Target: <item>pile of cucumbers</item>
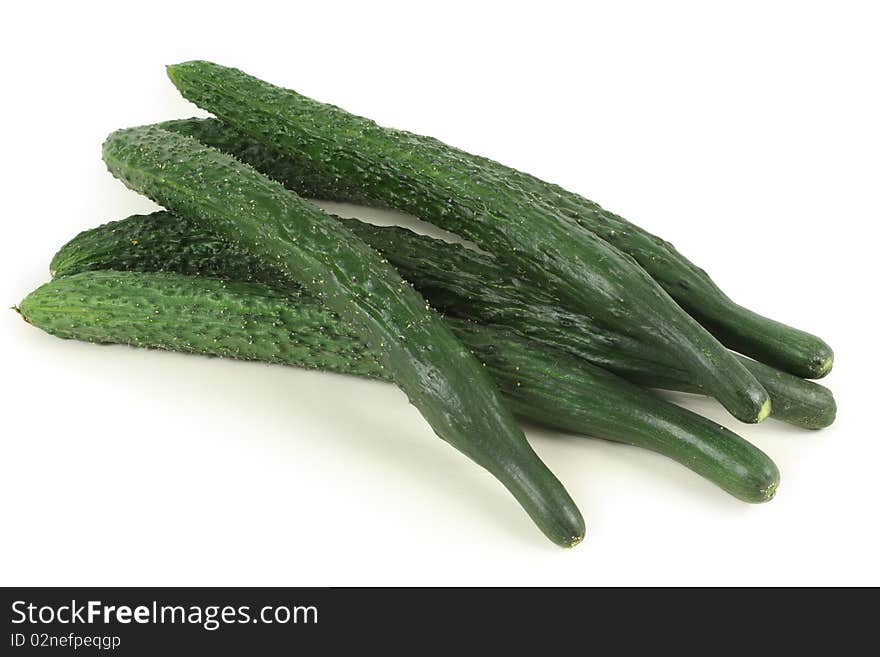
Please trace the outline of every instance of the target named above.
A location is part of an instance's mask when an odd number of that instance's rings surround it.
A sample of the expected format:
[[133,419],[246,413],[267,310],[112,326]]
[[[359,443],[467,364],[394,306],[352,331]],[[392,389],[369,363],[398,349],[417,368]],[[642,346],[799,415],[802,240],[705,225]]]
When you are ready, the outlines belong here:
[[[152,214],[133,216],[83,232],[61,248],[51,261],[52,280],[27,296],[17,309],[28,322],[58,337],[286,364],[384,380],[398,385],[441,437],[494,475],[509,490],[545,535],[560,546],[573,546],[584,538],[584,519],[564,487],[530,447],[514,417],[553,428],[644,447],[672,458],[745,502],[771,500],[779,483],[779,470],[767,455],[725,427],[662,399],[651,388],[694,392],[716,398],[737,420],[754,423],[769,417],[814,430],[834,421],[836,409],[831,391],[811,381],[830,372],[834,354],[823,340],[739,307],[672,245],[574,193],[430,138],[388,128],[218,64],[195,61],[168,67],[168,74],[183,96],[217,118],[180,120],[112,132],[103,145],[103,157],[112,175],[166,209]],[[391,227],[381,227],[329,215],[304,198],[395,208],[470,240],[480,251]]]

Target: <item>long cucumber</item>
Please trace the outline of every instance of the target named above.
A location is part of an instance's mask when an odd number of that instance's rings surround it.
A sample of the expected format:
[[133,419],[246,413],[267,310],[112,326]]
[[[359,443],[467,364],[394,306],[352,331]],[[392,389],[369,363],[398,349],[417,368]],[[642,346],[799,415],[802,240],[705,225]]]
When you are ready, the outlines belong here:
[[[434,306],[448,315],[468,319],[526,339],[535,344],[575,356],[645,386],[700,393],[705,392],[691,382],[688,373],[636,340],[604,331],[563,308],[549,294],[511,276],[490,257],[403,229],[373,226],[351,219],[342,219],[345,226],[385,256]],[[240,252],[190,222],[160,211],[149,215],[137,215],[83,232],[62,247],[53,258],[49,269],[58,277],[85,271],[105,269],[144,271],[166,271],[272,284],[277,276],[256,259]],[[829,389],[751,360],[739,357],[768,391],[772,401],[771,417],[802,427],[817,429],[830,425],[835,417],[836,405]]]
[[[334,313],[299,289],[278,289],[262,283],[223,280],[172,273],[96,270],[60,277],[31,293],[19,306],[25,320],[58,337],[105,343],[118,343],[306,367],[387,380],[391,374],[377,362],[377,354]],[[650,449],[672,458],[746,502],[763,502],[774,496],[779,476],[777,468],[765,454],[729,430],[699,416],[660,399],[611,374],[566,355],[541,348],[517,336],[466,321],[450,319],[452,330],[486,367],[516,414],[526,420],[565,431],[587,434]],[[142,258],[130,264],[144,265]],[[194,268],[203,261],[197,256]]]
[[218,150],[201,145],[197,140],[153,126],[116,131],[103,144],[103,156],[109,170],[128,186],[212,232],[275,269],[280,280],[299,281],[369,343],[396,381],[439,436],[500,479],[549,539],[569,547],[581,541],[585,532],[581,514],[559,481],[532,450],[489,377],[428,304],[386,261],[339,223],[282,186]]
[[748,370],[690,316],[686,314],[634,260],[559,211],[539,201],[519,195],[496,170],[462,158],[438,142],[381,127],[370,121],[271,85],[238,71],[207,62],[190,62],[169,67],[168,75],[184,96],[256,140],[269,143],[285,154],[294,154],[311,169],[319,170],[329,177],[343,178],[365,198],[377,200],[431,221],[469,239],[498,256],[514,272],[552,290],[563,303],[605,327],[636,338],[669,353],[741,421],[759,422],[770,413],[770,402],[766,392]]

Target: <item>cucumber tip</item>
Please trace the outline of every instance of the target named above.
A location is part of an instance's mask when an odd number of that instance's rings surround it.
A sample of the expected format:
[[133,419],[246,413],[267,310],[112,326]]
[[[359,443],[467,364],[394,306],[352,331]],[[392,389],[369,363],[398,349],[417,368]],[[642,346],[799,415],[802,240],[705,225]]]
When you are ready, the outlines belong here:
[[833,366],[834,359],[833,352],[819,362],[815,369],[815,378],[821,378],[827,375],[832,370]]
[[762,492],[762,502],[768,502],[774,498],[778,489],[779,482],[777,480],[768,485]]
[[581,535],[572,536],[567,543],[566,547],[570,549],[574,547],[580,543],[584,540],[584,534],[579,534]]
[[768,398],[763,403],[755,421],[757,423],[761,422],[769,416],[772,408],[770,399]]

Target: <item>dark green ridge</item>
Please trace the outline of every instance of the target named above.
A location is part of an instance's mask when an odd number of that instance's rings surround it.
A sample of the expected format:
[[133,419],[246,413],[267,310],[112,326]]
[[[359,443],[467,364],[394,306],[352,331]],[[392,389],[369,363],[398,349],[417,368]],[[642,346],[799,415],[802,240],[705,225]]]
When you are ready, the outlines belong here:
[[[389,371],[378,364],[376,353],[335,314],[313,298],[296,289],[281,290],[264,284],[230,281],[172,273],[101,270],[63,276],[37,289],[20,303],[24,319],[54,336],[101,343],[116,343],[284,364],[389,380]],[[543,348],[517,336],[463,320],[448,319],[451,328],[492,375],[515,414],[529,421],[568,432],[587,434],[650,449],[675,460],[746,502],[764,502],[772,497],[780,480],[777,468],[765,454],[729,430],[665,401],[611,374],[562,353]],[[150,259],[128,260],[141,267]],[[199,267],[205,261],[197,257],[192,267]]]
[[190,62],[169,67],[168,75],[186,98],[249,136],[297,158],[311,170],[321,170],[326,177],[345,179],[365,197],[430,221],[468,239],[495,255],[513,272],[551,290],[566,305],[603,326],[631,336],[669,352],[736,417],[747,422],[758,422],[769,414],[770,402],[766,392],[747,369],[690,316],[631,258],[557,210],[522,194],[496,170],[465,159],[440,143],[378,126],[373,122],[269,84],[236,70],[207,62]]
[[506,486],[546,536],[559,545],[570,546],[581,541],[585,532],[582,516],[560,482],[532,450],[490,378],[422,297],[386,261],[333,218],[244,163],[186,136],[151,126],[116,131],[103,144],[103,156],[109,170],[125,184],[182,217],[186,217],[276,271],[279,281],[298,282],[340,316],[343,325],[357,331],[379,355],[381,362],[438,435],[492,473]]

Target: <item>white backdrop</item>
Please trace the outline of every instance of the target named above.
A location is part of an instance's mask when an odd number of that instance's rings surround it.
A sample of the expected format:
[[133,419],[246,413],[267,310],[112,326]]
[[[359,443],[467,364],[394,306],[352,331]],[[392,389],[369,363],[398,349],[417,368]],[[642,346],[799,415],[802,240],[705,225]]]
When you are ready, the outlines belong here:
[[[587,541],[569,552],[550,545],[497,482],[437,438],[400,392],[390,386],[286,368],[61,341],[25,324],[13,311],[2,313],[2,454],[0,458],[0,584],[334,585],[355,584],[878,584],[877,479],[880,451],[876,418],[876,265],[880,136],[878,17],[871,3],[740,2],[721,10],[712,3],[439,3],[433,10],[416,3],[208,3],[17,3],[4,9],[2,123],[4,139],[0,301],[10,307],[46,279],[53,251],[81,229],[155,207],[111,178],[100,159],[101,140],[114,128],[197,114],[166,79],[163,65],[198,57],[227,64],[390,125],[426,134],[561,183],[667,238],[704,267],[737,301],[826,338],[836,350],[836,367],[825,382],[836,392],[840,420],[822,433],[798,431],[771,420],[756,427],[736,423],[714,403],[680,395],[674,399],[726,424],[768,452],[782,469],[782,483],[775,501],[757,508],[738,502],[682,467],[654,454],[605,442],[529,429],[534,446],[571,492],[587,520]],[[395,217],[336,206],[337,210],[382,222]]]

